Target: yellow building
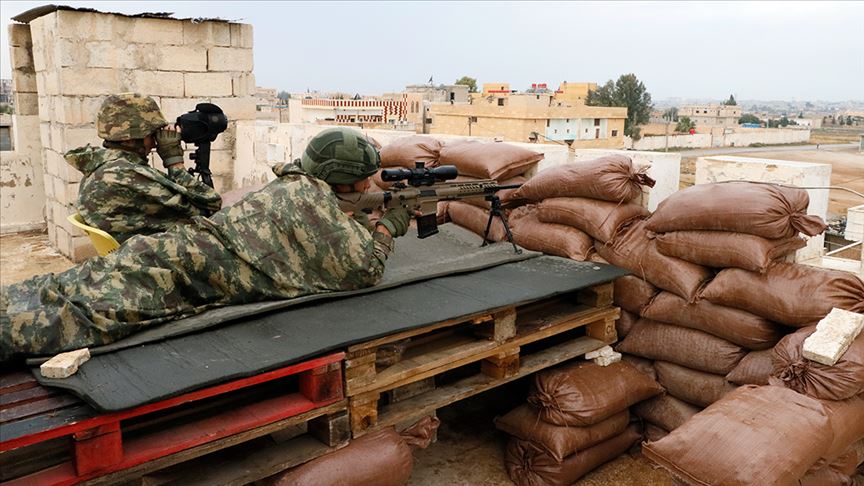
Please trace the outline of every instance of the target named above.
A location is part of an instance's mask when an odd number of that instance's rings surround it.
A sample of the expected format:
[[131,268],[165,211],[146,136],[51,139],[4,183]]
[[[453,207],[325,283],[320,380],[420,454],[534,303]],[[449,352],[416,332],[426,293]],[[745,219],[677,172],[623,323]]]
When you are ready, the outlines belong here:
[[484,83],[482,86],[482,91],[481,96],[508,96],[511,92],[509,83]]
[[432,104],[428,111],[431,121],[427,126],[427,133],[493,137],[508,141],[549,143],[564,142],[575,148],[622,148],[624,144],[624,122],[627,116],[627,109],[623,107],[598,107],[576,104],[572,106],[557,99],[554,93],[523,93],[497,96],[491,90],[487,96],[477,99],[471,105]]
[[560,86],[558,90],[555,94],[555,99],[573,105],[584,105],[589,91],[593,91],[597,89],[597,83],[574,83],[565,81]]

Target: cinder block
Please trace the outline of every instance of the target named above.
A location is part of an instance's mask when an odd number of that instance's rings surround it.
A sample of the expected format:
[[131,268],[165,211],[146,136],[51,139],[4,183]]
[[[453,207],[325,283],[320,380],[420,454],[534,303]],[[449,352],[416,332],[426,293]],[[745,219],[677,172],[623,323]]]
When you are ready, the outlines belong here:
[[617,362],[621,361],[622,356],[620,353],[614,352],[614,354],[607,356],[601,356],[593,359],[593,362],[601,366],[607,366]]
[[72,67],[81,68],[85,68],[88,57],[85,48],[85,44],[79,39],[65,39],[61,38],[55,40],[54,49],[54,61],[53,68]]
[[[58,251],[65,256],[69,258],[72,258],[74,250],[72,243],[72,237],[60,226],[55,224],[56,232],[56,246]],[[55,213],[55,219],[57,216]]]
[[[45,173],[43,173],[43,181],[46,199],[54,199],[54,188],[53,181],[56,177],[47,172],[47,166],[45,169]],[[50,204],[46,204],[46,212],[48,212],[50,216]],[[49,216],[49,221],[51,219]]]
[[80,365],[81,365],[90,359],[89,349],[86,348],[58,354],[47,361],[40,366],[40,372],[43,377],[47,378],[62,379],[67,378],[76,373]]
[[61,154],[65,152],[65,147],[63,133],[63,124],[53,123],[50,126],[50,141],[51,139],[50,149]]
[[[56,226],[52,217],[50,211],[46,213],[46,218],[48,238],[49,243],[56,247],[57,243]],[[46,210],[49,206],[46,203]]]
[[96,146],[100,145],[101,141],[97,136],[97,132],[94,126],[90,128],[78,128],[64,127],[64,148],[63,152],[90,144]]
[[255,78],[254,74],[248,73],[242,73],[232,75],[232,88],[233,96],[238,97],[254,96],[256,90],[255,85]]
[[864,315],[837,308],[833,308],[829,314],[817,323],[816,331],[805,340],[802,347],[802,354],[804,358],[829,366],[834,366],[851,344],[858,336],[864,328]]
[[231,47],[252,48],[253,46],[253,32],[252,25],[248,24],[231,23],[230,26]]
[[183,40],[184,44],[202,44],[210,46],[231,46],[231,41],[230,28],[228,23],[211,21],[196,23],[189,21],[183,21]]
[[[60,10],[56,12],[56,21],[55,34],[59,37],[83,40],[110,40],[115,39],[114,34],[115,23],[121,23],[125,19],[116,15],[90,12],[84,12]],[[124,35],[118,35],[116,39],[123,39]],[[125,34],[121,30],[118,34]],[[45,34],[51,34],[47,30]]]
[[184,93],[184,74],[179,72],[147,71],[131,71],[123,75],[120,82],[121,92],[132,91],[157,96],[182,97]]
[[53,117],[56,116],[55,110],[53,108],[53,104],[54,97],[50,96],[38,96],[38,102],[39,120],[42,122],[51,122]]
[[159,101],[160,109],[167,120],[174,121],[181,114],[194,110],[196,105],[199,103],[211,102],[209,98],[178,98],[162,97]]
[[158,70],[163,71],[205,72],[208,71],[208,58],[207,49],[202,46],[179,46],[169,45],[165,46],[153,47],[154,52],[158,55],[159,61]]
[[611,346],[605,346],[593,351],[589,352],[585,354],[585,359],[594,359],[600,357],[606,357],[613,356],[615,352]]
[[248,96],[241,97],[211,98],[211,102],[221,107],[225,113],[229,120],[254,120],[256,117],[256,102],[254,97]]
[[29,24],[20,24],[14,23],[8,25],[8,35],[10,46],[15,47],[23,47],[32,48],[31,30]]
[[15,98],[15,113],[18,115],[39,115],[39,110],[38,95],[35,93],[21,92],[17,92],[14,94]]
[[138,45],[132,44],[119,43],[111,41],[95,41],[85,43],[84,51],[86,54],[86,67],[91,68],[136,69],[144,67],[141,59],[144,55]]
[[57,122],[74,125],[94,125],[98,112],[105,97],[93,97],[65,96],[55,98],[54,107],[54,112]]
[[14,69],[34,70],[34,65],[32,47],[15,46],[11,46],[10,48],[11,64],[11,68]]
[[30,92],[34,93],[38,92],[35,70],[28,70],[16,69],[12,71],[13,90],[17,92]]
[[55,96],[60,94],[59,73],[56,71],[49,71],[39,72],[38,69],[36,74],[37,86],[37,90],[40,96]]
[[45,149],[49,149],[51,146],[51,123],[40,121],[40,136],[41,146]]
[[125,91],[133,91],[133,89],[127,89],[121,90],[118,74],[120,71],[108,68],[101,68],[79,69],[66,68],[60,70],[60,85],[63,95],[74,95],[97,96]]
[[183,23],[175,19],[154,19],[136,18],[131,20],[131,26],[125,38],[128,42],[137,43],[179,45],[183,44]]
[[[232,96],[232,76],[228,73],[207,73],[187,73],[183,74],[184,78],[185,95],[187,97]],[[173,96],[184,96],[182,95],[171,95]]]
[[[45,165],[45,169],[46,173],[56,178],[60,178],[61,172],[67,164],[64,158],[56,151],[49,149],[44,149],[43,154]],[[47,186],[47,179],[46,184]]]
[[238,71],[251,72],[253,68],[253,53],[252,49],[248,49],[228,47],[213,47],[208,50],[208,58],[207,67],[209,71]]

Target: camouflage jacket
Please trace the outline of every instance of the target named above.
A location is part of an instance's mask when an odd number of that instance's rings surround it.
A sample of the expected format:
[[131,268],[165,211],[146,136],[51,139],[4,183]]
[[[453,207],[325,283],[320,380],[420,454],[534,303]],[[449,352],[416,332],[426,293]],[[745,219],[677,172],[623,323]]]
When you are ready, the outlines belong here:
[[221,198],[215,190],[197,180],[180,165],[168,169],[167,174],[148,165],[147,159],[132,152],[109,148],[96,148],[89,145],[67,152],[65,156],[68,163],[85,174],[79,189],[78,210],[86,223],[108,232],[120,243],[137,234],[150,234],[164,231],[178,223],[189,223],[194,216],[208,216],[221,208]]
[[102,258],[93,258],[62,273],[42,275],[3,288],[0,294],[0,362],[17,355],[41,355],[114,342],[146,327],[199,313],[209,308],[267,300],[286,299],[312,294],[371,287],[382,278],[386,259],[392,248],[392,240],[368,229],[341,211],[329,185],[308,175],[291,163],[273,168],[279,178],[209,218],[194,216],[192,223],[149,236],[139,235],[131,238],[116,251]]

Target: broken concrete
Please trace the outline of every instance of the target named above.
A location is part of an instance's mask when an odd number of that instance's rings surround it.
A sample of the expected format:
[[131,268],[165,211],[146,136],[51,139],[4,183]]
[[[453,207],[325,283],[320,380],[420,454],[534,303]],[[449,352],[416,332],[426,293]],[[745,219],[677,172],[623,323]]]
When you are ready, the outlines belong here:
[[839,360],[864,327],[864,315],[839,309],[834,307],[831,312],[817,324],[816,331],[804,341],[802,352],[804,358],[829,366],[835,365]]
[[90,353],[88,348],[84,348],[78,350],[62,353],[55,356],[40,366],[40,372],[43,377],[61,379],[67,378],[76,373],[81,365],[90,359]]

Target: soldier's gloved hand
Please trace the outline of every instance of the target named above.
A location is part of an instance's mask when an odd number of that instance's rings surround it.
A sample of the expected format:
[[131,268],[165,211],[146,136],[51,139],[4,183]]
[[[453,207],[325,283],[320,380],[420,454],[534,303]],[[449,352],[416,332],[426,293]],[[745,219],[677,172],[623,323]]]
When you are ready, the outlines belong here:
[[184,153],[181,143],[181,134],[177,131],[169,129],[160,129],[155,134],[156,143],[157,145],[156,150],[166,168],[176,164],[182,164]]
[[389,232],[393,238],[396,238],[405,235],[408,229],[410,218],[410,214],[408,210],[402,207],[397,207],[388,210],[378,222],[377,224],[385,227]]

